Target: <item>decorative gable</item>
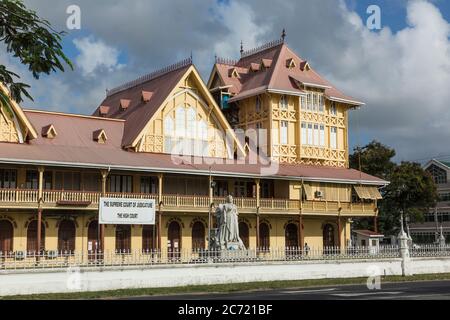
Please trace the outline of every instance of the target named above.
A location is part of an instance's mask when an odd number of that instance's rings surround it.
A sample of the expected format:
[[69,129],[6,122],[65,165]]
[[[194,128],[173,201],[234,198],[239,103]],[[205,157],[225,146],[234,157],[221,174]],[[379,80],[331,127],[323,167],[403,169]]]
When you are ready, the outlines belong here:
[[146,91],[142,91],[141,94],[141,98],[144,103],[145,103],[149,102],[153,95],[153,92]]
[[262,59],[261,63],[262,67],[266,68],[266,69],[271,67],[272,63],[272,60],[270,59]]
[[294,68],[296,67],[296,63],[294,59],[292,58],[290,58],[286,60],[286,67],[290,69]]
[[56,129],[55,128],[53,124],[51,124],[42,128],[42,136],[46,138],[51,139],[55,138],[57,135]]
[[127,110],[131,102],[131,100],[127,99],[120,99],[120,107],[122,111]]
[[14,124],[14,123],[10,117],[9,118],[6,111],[4,114],[0,104],[0,141],[8,142],[12,142],[16,143],[19,142],[19,138],[17,129]]
[[108,139],[105,131],[103,130],[105,129],[100,129],[93,132],[93,140],[97,142],[102,144],[106,143],[107,139]]

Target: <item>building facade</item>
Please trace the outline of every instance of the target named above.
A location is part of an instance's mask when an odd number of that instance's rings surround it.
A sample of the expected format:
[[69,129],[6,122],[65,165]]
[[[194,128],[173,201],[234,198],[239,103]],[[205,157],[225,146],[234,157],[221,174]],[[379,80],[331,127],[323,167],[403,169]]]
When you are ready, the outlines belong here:
[[441,226],[442,228],[442,233],[446,239],[447,244],[450,242],[450,163],[433,159],[424,164],[424,169],[430,173],[436,184],[439,197],[436,207],[431,209],[424,217],[424,222],[412,222],[410,225],[410,233],[414,242],[419,243],[434,243],[438,242],[441,232]]
[[[348,112],[363,103],[344,95],[312,69],[310,65],[290,50],[282,39],[248,52],[242,52],[240,61],[217,59],[207,85],[203,81],[190,58],[110,90],[92,116],[23,109],[16,103],[1,106],[0,121],[0,252],[68,251],[85,252],[101,249],[110,252],[136,250],[200,250],[208,247],[208,229],[213,229],[215,221],[210,214],[231,193],[238,208],[240,234],[246,248],[266,248],[303,247],[306,242],[311,247],[335,246],[344,247],[350,242],[350,224],[352,217],[378,217],[377,200],[381,198],[377,188],[387,182],[348,167]],[[157,204],[156,225],[98,225],[98,209],[100,197],[155,199]],[[251,129],[266,129],[255,142],[250,136]],[[271,161],[249,161],[252,154]]]

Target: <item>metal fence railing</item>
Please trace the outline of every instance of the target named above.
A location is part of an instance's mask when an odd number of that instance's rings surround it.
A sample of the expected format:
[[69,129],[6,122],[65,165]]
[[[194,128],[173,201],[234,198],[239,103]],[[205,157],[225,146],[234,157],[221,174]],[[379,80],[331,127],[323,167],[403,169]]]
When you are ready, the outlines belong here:
[[413,257],[449,257],[450,255],[450,244],[443,245],[435,244],[425,244],[421,245],[419,244],[415,244],[411,246],[410,251],[410,256]]
[[246,263],[321,260],[371,259],[392,258],[400,257],[399,250],[396,246],[381,246],[376,248],[362,247],[349,247],[345,248],[333,247],[307,248],[302,250],[298,247],[274,248],[266,248],[222,251],[218,250],[193,250],[185,249],[172,251],[168,250],[151,250],[147,251],[139,250],[117,251],[64,252],[58,251],[26,252],[21,251],[11,252],[0,252],[0,270],[61,268],[72,267],[134,266],[183,264]]

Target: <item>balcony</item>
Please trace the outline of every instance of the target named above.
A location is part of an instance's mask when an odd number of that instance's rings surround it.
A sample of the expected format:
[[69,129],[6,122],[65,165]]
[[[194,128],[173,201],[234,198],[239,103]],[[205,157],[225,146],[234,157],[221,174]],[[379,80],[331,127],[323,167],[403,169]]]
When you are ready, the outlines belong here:
[[[351,203],[332,201],[302,201],[285,199],[269,198],[260,198],[260,214],[298,214],[301,208],[304,215],[336,215],[341,207],[341,216],[374,216],[376,207],[374,203]],[[49,191],[47,190],[43,192],[43,201],[41,205],[42,209],[97,210],[101,193],[99,192],[75,191]],[[201,195],[178,195],[162,194],[162,210],[170,212],[202,212],[207,213],[209,209],[209,197]],[[36,209],[38,205],[38,190],[4,189],[0,189],[0,208],[32,209]],[[256,213],[257,209],[257,202],[256,198],[250,198],[236,197],[233,201],[239,209],[239,213]],[[155,199],[158,203],[158,195],[154,194],[126,193],[106,193],[105,197],[117,198],[146,199]],[[225,197],[214,197],[212,202],[216,205],[225,202]]]

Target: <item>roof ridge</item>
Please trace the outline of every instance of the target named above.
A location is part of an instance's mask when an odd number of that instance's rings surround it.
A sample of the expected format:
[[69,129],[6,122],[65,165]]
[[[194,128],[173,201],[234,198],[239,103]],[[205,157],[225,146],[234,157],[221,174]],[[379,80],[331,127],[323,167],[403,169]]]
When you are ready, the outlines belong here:
[[43,110],[31,109],[23,109],[24,112],[36,113],[47,114],[71,117],[88,119],[97,120],[102,120],[125,123],[125,119],[110,118],[94,116],[89,115],[77,114],[69,113],[54,111]]
[[160,69],[147,74],[136,79],[125,83],[112,89],[107,91],[107,97],[111,96],[117,93],[131,88],[141,84],[148,81],[152,80],[168,73],[182,68],[187,66],[192,65],[192,57],[189,57],[173,64],[167,66]]
[[238,62],[238,60],[226,58],[218,57],[215,58],[215,63],[217,64],[221,64],[233,66],[236,66]]
[[243,52],[241,55],[241,58],[245,58],[249,57],[253,55],[272,48],[284,43],[284,39],[277,39],[279,40],[274,40],[266,43],[262,45],[248,50]]

